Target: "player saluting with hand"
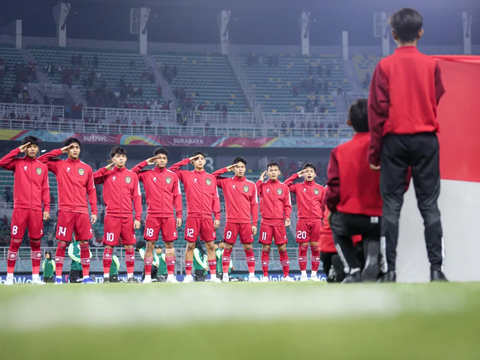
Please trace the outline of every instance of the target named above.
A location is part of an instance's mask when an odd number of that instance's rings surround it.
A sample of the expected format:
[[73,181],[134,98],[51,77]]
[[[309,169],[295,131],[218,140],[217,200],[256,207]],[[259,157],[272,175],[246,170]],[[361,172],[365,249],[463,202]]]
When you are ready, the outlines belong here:
[[[286,248],[287,240],[286,227],[290,226],[291,222],[290,217],[292,209],[290,194],[288,187],[277,179],[281,173],[277,163],[272,162],[267,165],[267,171],[264,172],[256,184],[260,198],[260,210],[262,217],[260,231],[260,242],[262,245],[262,256],[261,256],[263,275],[262,282],[268,282],[269,255],[273,238],[278,248],[279,253],[284,275],[284,281],[291,282],[295,281],[289,275],[289,260]],[[270,180],[264,181],[267,174]]]
[[[201,152],[195,152],[192,157],[183,160],[171,166],[170,170],[176,173],[179,179],[184,185],[187,203],[187,216],[185,230],[185,238],[187,242],[187,248],[185,258],[185,264],[186,276],[184,282],[189,283],[193,281],[191,273],[192,271],[193,253],[198,235],[206,244],[208,259],[208,264],[213,282],[220,282],[221,280],[216,278],[216,260],[214,244],[216,237],[215,231],[220,225],[220,204],[215,177],[204,170],[205,162],[205,155]],[[181,167],[189,163],[193,164],[195,168],[193,171],[180,170]],[[212,220],[212,212],[216,220]]]
[[[109,275],[112,261],[113,247],[120,245],[120,237],[122,243],[125,247],[125,256],[127,271],[127,282],[134,282],[134,276],[135,255],[133,246],[136,242],[135,230],[140,228],[140,223],[142,211],[142,202],[139,184],[137,174],[125,167],[127,160],[127,152],[123,147],[115,146],[110,153],[112,163],[94,173],[94,180],[96,185],[103,184],[103,196],[106,207],[106,211],[104,223],[104,244],[105,246],[103,259],[104,275],[104,283],[110,283]],[[132,201],[135,208],[135,220],[133,216]]]
[[[59,206],[56,237],[58,244],[55,258],[56,268],[56,284],[62,284],[62,273],[66,247],[66,243],[71,241],[73,232],[80,244],[81,250],[80,256],[84,278],[82,283],[87,284],[95,283],[89,277],[90,262],[89,241],[92,237],[92,225],[97,221],[97,200],[93,177],[93,172],[90,166],[80,160],[81,146],[80,141],[75,138],[68,138],[63,148],[54,150],[39,157],[39,161],[45,163],[50,171],[55,174],[58,185],[58,202]],[[63,154],[68,154],[67,160],[56,159]],[[89,219],[87,196],[91,211],[91,216]]]
[[[45,165],[37,160],[36,156],[39,150],[39,141],[36,137],[28,136],[24,138],[21,146],[13,150],[0,160],[0,167],[14,172],[14,206],[11,224],[11,240],[7,258],[7,277],[4,285],[12,285],[14,282],[14,271],[19,249],[27,226],[30,240],[32,267],[32,284],[44,284],[39,277],[39,270],[41,259],[41,254],[40,241],[43,234],[43,220],[49,220],[50,202],[50,197],[48,179],[48,171]],[[25,152],[25,156],[21,158],[15,156]]]
[[[168,160],[168,151],[163,148],[158,148],[154,150],[154,156],[140,163],[132,169],[138,176],[140,182],[142,182],[145,190],[147,203],[147,216],[145,224],[145,229],[144,238],[147,244],[144,257],[145,267],[145,276],[144,283],[151,282],[151,274],[154,255],[155,244],[161,231],[166,250],[165,259],[168,275],[167,282],[172,283],[177,283],[174,273],[175,267],[175,256],[174,241],[178,239],[177,230],[182,224],[182,199],[180,186],[177,174],[170,170],[166,167]],[[152,170],[141,170],[148,165],[156,165]],[[174,217],[174,208],[175,206],[176,220]]]

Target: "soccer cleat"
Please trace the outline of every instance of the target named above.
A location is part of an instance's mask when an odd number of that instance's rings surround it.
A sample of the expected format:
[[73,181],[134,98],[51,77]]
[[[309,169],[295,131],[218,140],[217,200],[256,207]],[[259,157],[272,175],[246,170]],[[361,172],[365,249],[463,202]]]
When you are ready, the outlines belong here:
[[104,279],[103,283],[106,284],[110,284],[111,282],[109,277],[104,277]]
[[14,281],[13,277],[9,278],[10,277],[7,277],[4,283],[4,285],[14,285]]
[[375,241],[371,241],[366,244],[366,259],[364,268],[362,272],[362,281],[369,282],[373,282],[377,281],[380,271],[379,255],[380,253],[380,246],[379,242]]
[[321,280],[316,274],[315,276],[311,276],[310,280],[316,282],[321,282]]
[[332,263],[335,275],[335,282],[340,283],[343,281],[345,277],[344,266],[342,261],[338,255],[334,255],[333,257],[332,255]]
[[216,283],[220,283],[223,281],[218,278],[213,279],[215,280],[211,280],[211,282]]
[[431,282],[448,282],[448,280],[443,272],[439,270],[431,270],[430,276]]
[[360,271],[358,271],[352,274],[348,274],[342,282],[342,284],[355,283],[361,283],[362,281],[362,275]]
[[166,282],[169,283],[179,283],[179,282],[175,277],[174,275],[168,275],[167,280]]
[[63,284],[63,280],[61,278],[57,277],[55,280],[55,285],[58,285]]
[[295,282],[295,280],[289,276],[285,276],[287,277],[284,277],[283,281],[286,282]]
[[226,282],[227,283],[229,282],[229,278],[228,274],[224,274],[222,278],[222,282]]
[[127,283],[136,283],[137,282],[135,278],[133,277],[131,277],[127,279]]
[[183,283],[191,283],[193,282],[193,278],[192,275],[186,275],[183,281]]
[[90,277],[84,277],[82,281],[82,284],[85,284],[90,285],[95,284]]
[[388,272],[381,275],[377,282],[381,283],[396,282],[396,275],[395,271],[388,271]]
[[307,274],[302,274],[300,280],[302,282],[308,281],[308,277]]
[[270,281],[268,276],[263,276],[263,279],[262,277],[261,282],[264,282],[265,283]]
[[38,278],[39,279],[33,280],[32,280],[31,284],[34,285],[45,285],[46,283],[42,281],[42,280]]
[[148,279],[146,278],[141,282],[145,284],[146,283],[152,283],[152,279]]
[[251,282],[260,282],[260,281],[257,277],[253,276],[251,278],[250,276],[248,281]]

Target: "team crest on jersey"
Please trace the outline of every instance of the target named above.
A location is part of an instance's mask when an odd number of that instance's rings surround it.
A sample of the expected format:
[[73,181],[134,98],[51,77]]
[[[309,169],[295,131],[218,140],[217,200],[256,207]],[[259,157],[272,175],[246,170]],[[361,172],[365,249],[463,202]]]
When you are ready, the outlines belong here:
[[207,185],[211,185],[211,179],[206,179],[206,183]]
[[314,193],[315,195],[319,195],[319,190],[318,189],[314,189]]
[[243,188],[244,192],[247,193],[248,193],[249,189],[249,186],[245,185]]
[[39,175],[43,174],[42,173],[42,168],[36,168],[36,173]]
[[277,189],[277,193],[278,195],[282,195],[283,191],[282,189]]
[[166,177],[166,179],[165,179],[167,184],[170,184],[172,180],[170,177]]
[[78,168],[80,169],[78,171],[79,175],[83,176],[85,172],[86,171],[82,168]]
[[127,184],[130,184],[131,182],[131,177],[125,177],[125,180]]

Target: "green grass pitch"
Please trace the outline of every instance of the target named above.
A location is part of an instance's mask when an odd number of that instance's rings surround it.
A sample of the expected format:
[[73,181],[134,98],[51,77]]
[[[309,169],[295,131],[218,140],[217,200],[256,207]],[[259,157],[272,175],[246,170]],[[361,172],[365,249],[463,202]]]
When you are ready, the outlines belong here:
[[70,285],[37,287],[30,285],[0,286],[0,359],[114,359],[193,359],[197,360],[304,359],[343,359],[347,360],[368,359],[391,360],[436,359],[480,359],[480,283],[330,285],[323,283],[274,283],[262,284],[237,283],[225,284],[196,283],[191,284],[152,284]]

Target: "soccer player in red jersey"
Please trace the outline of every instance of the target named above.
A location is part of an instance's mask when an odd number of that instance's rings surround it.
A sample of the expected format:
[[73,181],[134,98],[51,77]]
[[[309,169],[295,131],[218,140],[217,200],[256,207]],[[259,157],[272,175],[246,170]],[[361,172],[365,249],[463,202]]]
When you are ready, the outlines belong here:
[[[110,283],[109,274],[112,261],[113,247],[120,245],[120,238],[122,243],[125,247],[125,253],[127,272],[127,282],[135,282],[134,277],[134,271],[135,259],[134,246],[136,242],[135,230],[140,228],[140,224],[142,211],[142,201],[137,174],[125,167],[127,160],[127,152],[123,147],[115,146],[110,153],[112,163],[95,172],[93,176],[96,185],[103,184],[103,196],[106,207],[106,212],[104,222],[104,244],[105,246],[103,258],[104,276],[104,283]],[[135,219],[133,219],[133,214],[132,201],[135,209]]]
[[[215,177],[204,170],[205,160],[205,155],[201,152],[195,152],[192,157],[183,160],[171,166],[170,170],[176,173],[179,179],[184,185],[187,203],[187,216],[185,230],[185,238],[187,241],[187,248],[185,258],[185,262],[186,276],[184,282],[189,283],[193,281],[191,273],[193,265],[193,253],[198,236],[206,243],[208,262],[212,282],[222,282],[216,276],[216,260],[214,242],[216,238],[216,234],[215,230],[220,226],[220,204]],[[186,165],[191,162],[196,169],[192,171],[180,170],[181,167]],[[212,220],[212,212],[216,220]]]
[[[168,160],[168,150],[162,148],[158,148],[153,151],[154,156],[140,163],[131,170],[138,174],[139,182],[142,182],[145,190],[147,203],[147,214],[144,237],[147,243],[145,253],[145,278],[144,282],[151,282],[151,274],[155,244],[161,231],[163,241],[165,242],[166,254],[165,260],[167,268],[167,282],[172,283],[177,283],[174,273],[175,267],[175,256],[174,241],[177,240],[177,228],[181,227],[182,223],[182,199],[180,186],[177,174],[166,168]],[[156,165],[152,170],[141,170],[148,165]],[[176,220],[174,217],[174,208],[175,206]]]
[[[277,180],[281,173],[277,163],[272,162],[267,165],[267,169],[256,183],[257,189],[260,196],[260,210],[262,217],[260,231],[260,242],[262,245],[262,256],[261,256],[263,275],[262,282],[269,282],[268,274],[269,260],[272,238],[275,240],[275,245],[277,245],[284,274],[284,281],[291,282],[295,281],[289,275],[289,260],[286,248],[287,241],[286,227],[290,226],[291,222],[290,216],[292,209],[289,187]],[[267,174],[269,178],[269,181],[263,182]]]
[[[310,163],[306,163],[300,172],[294,174],[283,183],[289,187],[290,192],[296,195],[298,211],[298,220],[296,228],[296,240],[299,245],[299,265],[301,272],[301,277],[300,281],[308,281],[306,269],[307,265],[307,259],[308,245],[310,242],[311,254],[311,267],[312,265],[311,278],[312,281],[320,281],[317,275],[320,259],[318,243],[322,226],[323,212],[323,205],[325,190],[322,185],[315,183],[316,169],[314,165]],[[305,178],[303,182],[295,184],[292,182],[301,177]]]
[[[56,284],[62,284],[62,274],[67,242],[72,241],[72,234],[75,233],[75,238],[79,241],[81,249],[80,256],[84,278],[82,283],[87,284],[95,283],[89,278],[90,260],[89,241],[92,236],[92,225],[97,221],[97,198],[93,178],[93,172],[90,166],[80,160],[81,146],[80,141],[75,138],[68,138],[63,148],[54,150],[39,157],[39,161],[45,163],[50,171],[55,174],[58,185],[58,201],[59,209],[58,213],[56,238],[58,242],[55,259],[56,267]],[[67,160],[55,159],[63,153],[69,155]],[[91,211],[91,217],[89,218],[87,199],[87,193]]]
[[[254,282],[259,282],[255,275],[255,258],[252,244],[253,242],[253,236],[257,234],[258,212],[258,200],[256,184],[246,179],[245,175],[247,161],[241,157],[237,157],[233,161],[232,165],[218,170],[213,173],[217,180],[217,186],[222,189],[225,198],[226,212],[227,218],[224,233],[224,238],[225,246],[222,257],[223,277],[222,282],[229,282],[228,270],[230,263],[231,253],[237,237],[239,235],[244,248],[249,272],[249,281]],[[236,176],[229,178],[220,176],[228,171],[234,171]]]
[[[43,220],[49,220],[50,204],[50,198],[48,178],[48,170],[45,165],[37,160],[36,156],[39,150],[39,141],[36,137],[28,136],[23,139],[21,146],[13,150],[0,160],[0,167],[14,172],[14,207],[11,224],[11,240],[7,258],[7,277],[4,285],[13,285],[14,271],[19,249],[27,226],[30,241],[32,266],[32,284],[44,284],[39,277],[39,270],[41,259],[41,254],[40,241],[43,234]],[[23,158],[15,157],[21,153],[26,153]]]

